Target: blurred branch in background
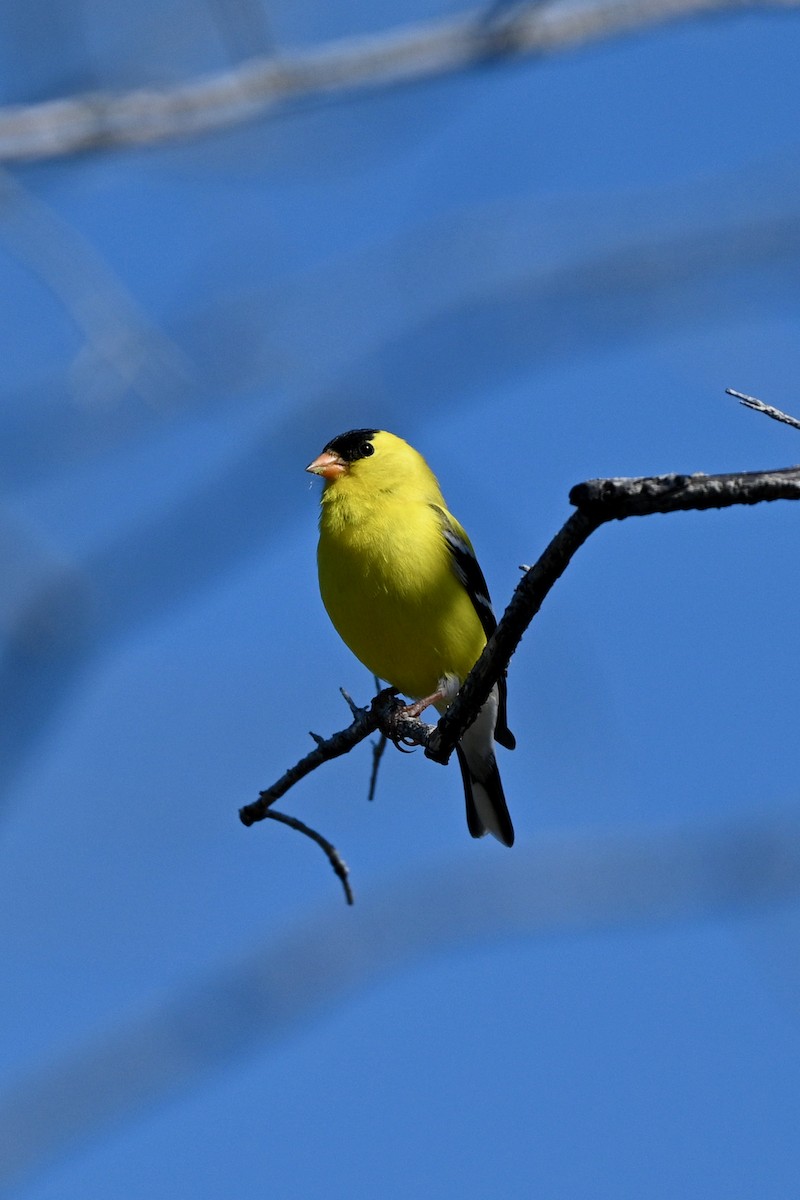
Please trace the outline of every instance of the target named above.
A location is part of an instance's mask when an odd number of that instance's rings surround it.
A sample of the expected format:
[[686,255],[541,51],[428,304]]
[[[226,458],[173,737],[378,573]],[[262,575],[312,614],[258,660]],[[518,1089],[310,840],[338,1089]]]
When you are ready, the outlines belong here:
[[[169,320],[168,335],[190,358],[195,378],[180,407],[128,408],[125,422],[115,421],[106,408],[73,405],[64,377],[48,371],[21,404],[0,390],[0,472],[6,482],[35,481],[116,446],[164,434],[169,420],[186,411],[229,417],[277,390],[291,395],[301,424],[328,409],[332,426],[347,418],[344,395],[371,404],[378,386],[386,404],[406,416],[415,385],[409,376],[409,362],[419,362],[422,338],[428,391],[462,404],[520,370],[537,372],[609,345],[621,346],[674,328],[693,329],[698,321],[730,322],[779,305],[782,286],[794,285],[800,265],[800,220],[793,209],[800,184],[800,173],[783,161],[772,166],[761,164],[747,190],[738,187],[739,174],[724,172],[686,186],[577,199],[562,196],[557,206],[518,200],[468,205],[443,219],[420,221],[402,233],[272,287],[266,262],[262,289],[251,284],[232,294],[211,296],[204,290]],[[462,326],[481,330],[479,358],[459,352]],[[730,270],[747,271],[747,286],[730,287]]]
[[331,1004],[418,960],[480,944],[625,927],[653,927],[678,921],[744,917],[800,898],[800,827],[796,820],[762,816],[738,827],[665,829],[597,836],[590,834],[543,837],[536,846],[492,864],[485,858],[375,890],[358,909],[313,917],[278,940],[255,945],[246,957],[219,969],[149,1013],[121,1024],[117,1029],[18,1081],[0,1096],[0,1187],[164,1098],[177,1095],[235,1059],[281,1042],[291,1028],[330,1010]]
[[27,659],[31,667],[36,661],[51,666],[64,654],[69,654],[81,645],[90,622],[92,606],[91,584],[85,573],[46,544],[35,530],[6,510],[0,510],[0,560],[3,566],[0,597],[0,694],[4,695],[6,709],[12,697],[1,684],[11,662]]
[[5,509],[0,511],[0,561],[4,565],[0,585],[0,757],[3,772],[13,774],[37,736],[37,728],[74,690],[91,643],[91,627],[94,614],[93,580],[85,570],[67,560],[44,541],[36,530]]
[[133,91],[126,94],[88,93],[26,106],[10,106],[0,111],[0,162],[39,159],[95,149],[194,136],[264,115],[289,104],[305,103],[370,89],[414,83],[505,58],[551,53],[672,21],[723,12],[797,7],[800,0],[597,0],[587,3],[562,2],[551,5],[523,5],[493,16],[491,10],[475,10],[445,20],[403,27],[379,34],[336,41],[308,51],[252,58],[232,69],[169,88]]
[[85,404],[114,405],[130,390],[138,394],[145,402],[156,407],[174,402],[186,389],[193,373],[183,352],[152,324],[94,246],[5,169],[0,168],[0,236],[19,261],[32,270],[60,301],[86,341],[70,369],[71,386],[76,399]]

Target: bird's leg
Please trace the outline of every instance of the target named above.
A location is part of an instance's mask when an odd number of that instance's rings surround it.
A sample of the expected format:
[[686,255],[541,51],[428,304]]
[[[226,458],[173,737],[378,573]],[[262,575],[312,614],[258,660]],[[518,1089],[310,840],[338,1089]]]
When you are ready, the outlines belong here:
[[406,706],[403,711],[406,716],[417,718],[424,709],[433,705],[438,705],[444,702],[446,706],[452,702],[459,690],[461,682],[457,676],[450,674],[445,674],[438,682],[437,688],[433,693]]
[[440,689],[428,696],[417,700],[406,706],[402,710],[404,715],[413,718],[418,718],[421,713],[428,707],[439,703],[446,698],[444,691]]

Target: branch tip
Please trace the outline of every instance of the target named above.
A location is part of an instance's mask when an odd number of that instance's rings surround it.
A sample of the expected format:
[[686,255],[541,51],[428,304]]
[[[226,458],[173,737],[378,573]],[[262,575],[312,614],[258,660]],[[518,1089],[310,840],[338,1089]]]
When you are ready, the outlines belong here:
[[349,879],[349,871],[346,864],[333,844],[316,830],[296,818],[277,811],[273,808],[265,814],[267,818],[284,824],[314,841],[324,852],[335,873],[342,883],[347,904],[352,906],[355,901]]
[[352,716],[357,717],[360,713],[368,711],[360,708],[355,702],[347,691],[342,687],[340,687],[339,691],[350,709]]
[[779,422],[800,430],[800,420],[773,406],[769,405],[754,397],[730,388],[725,388],[726,393],[739,400],[742,405],[751,409],[762,413]]

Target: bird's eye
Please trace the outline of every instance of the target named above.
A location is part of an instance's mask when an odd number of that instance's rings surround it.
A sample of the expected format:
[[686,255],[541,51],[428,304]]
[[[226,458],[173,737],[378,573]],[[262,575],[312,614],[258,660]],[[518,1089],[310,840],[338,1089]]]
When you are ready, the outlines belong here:
[[365,442],[361,445],[359,453],[360,457],[368,457],[374,454],[374,447],[372,443],[368,442]]

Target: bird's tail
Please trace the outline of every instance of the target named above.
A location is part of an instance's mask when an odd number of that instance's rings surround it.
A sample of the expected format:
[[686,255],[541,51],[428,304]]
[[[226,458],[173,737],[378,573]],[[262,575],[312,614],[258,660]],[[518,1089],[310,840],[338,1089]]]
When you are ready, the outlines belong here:
[[498,698],[495,689],[474,723],[465,733],[456,749],[464,786],[467,822],[470,834],[474,837],[482,837],[488,832],[508,847],[514,844],[514,831],[506,803],[494,752],[494,730],[497,717]]

